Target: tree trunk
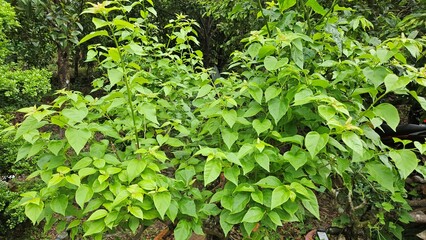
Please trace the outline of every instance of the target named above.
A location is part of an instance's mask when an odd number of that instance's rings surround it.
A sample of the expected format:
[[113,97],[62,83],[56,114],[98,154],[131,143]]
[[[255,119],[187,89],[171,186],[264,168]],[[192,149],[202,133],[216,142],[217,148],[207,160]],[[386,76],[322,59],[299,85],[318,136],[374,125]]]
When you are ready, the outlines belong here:
[[60,88],[70,89],[70,79],[69,68],[68,53],[69,55],[68,47],[62,47],[58,46],[57,54],[58,54],[57,58],[58,76],[59,84]]

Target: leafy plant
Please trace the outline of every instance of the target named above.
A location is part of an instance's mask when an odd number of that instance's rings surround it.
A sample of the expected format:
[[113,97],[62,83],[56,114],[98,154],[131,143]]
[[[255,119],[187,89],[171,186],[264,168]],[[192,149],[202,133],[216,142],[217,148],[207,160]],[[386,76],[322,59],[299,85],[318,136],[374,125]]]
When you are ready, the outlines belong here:
[[[109,1],[92,5],[83,13],[96,14],[92,21],[97,29],[80,40],[80,44],[96,37],[104,37],[114,41],[114,46],[91,45],[87,61],[99,61],[106,74],[93,82],[94,90],[101,90],[106,94],[98,98],[76,92],[60,90],[53,104],[21,109],[28,115],[16,130],[15,138],[27,141],[19,150],[17,159],[35,158],[39,168],[29,178],[40,177],[45,186],[38,192],[33,191],[22,194],[26,213],[33,223],[45,222],[45,230],[55,224],[57,231],[70,230],[72,238],[92,236],[100,240],[105,233],[124,227],[139,233],[156,219],[172,222],[175,226],[174,235],[176,239],[188,239],[192,232],[203,234],[203,220],[219,215],[219,223],[225,235],[237,224],[247,237],[256,229],[275,229],[284,222],[301,221],[310,217],[320,218],[316,192],[326,189],[330,191],[340,188],[347,192],[347,210],[350,214],[352,227],[356,229],[367,227],[377,230],[375,236],[384,236],[383,226],[401,239],[401,229],[394,220],[387,218],[388,213],[400,210],[399,221],[407,222],[404,181],[414,170],[424,174],[424,166],[419,166],[416,153],[424,154],[426,146],[415,142],[416,148],[392,149],[383,144],[374,129],[386,123],[394,130],[399,122],[399,114],[394,106],[381,100],[390,94],[412,95],[425,109],[426,99],[407,89],[408,84],[426,85],[424,71],[407,64],[406,53],[416,58],[422,50],[416,39],[394,38],[372,45],[354,38],[356,30],[362,32],[371,25],[360,17],[361,28],[346,19],[347,9],[334,4],[327,10],[314,0],[304,4],[285,0],[269,4],[265,12],[274,15],[265,27],[246,38],[246,48],[233,54],[232,72],[227,73],[225,78],[210,79],[207,69],[201,67],[202,53],[191,49],[191,44],[198,44],[191,22],[180,16],[168,26],[170,42],[161,44],[153,34],[157,27],[149,21],[149,15],[157,13],[150,2]],[[374,210],[370,212],[362,199],[372,199]],[[126,18],[133,10],[141,14],[136,18]],[[333,185],[333,179],[343,181],[343,186]],[[362,220],[369,214],[373,214],[366,223]]]

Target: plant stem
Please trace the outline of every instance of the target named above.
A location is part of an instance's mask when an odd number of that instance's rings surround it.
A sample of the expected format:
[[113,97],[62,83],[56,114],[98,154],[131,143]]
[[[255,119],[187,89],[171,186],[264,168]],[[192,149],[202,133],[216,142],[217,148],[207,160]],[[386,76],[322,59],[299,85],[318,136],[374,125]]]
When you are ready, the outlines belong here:
[[[114,33],[114,31],[111,25],[109,25],[110,30],[112,33],[113,38],[114,42],[119,54],[120,60],[120,67],[122,68],[123,72],[123,77],[126,88],[127,95],[127,99],[129,106],[133,124],[136,143],[136,151],[140,146],[138,134],[138,130],[136,122],[135,112],[133,104],[131,91],[129,81],[127,74],[126,68],[123,61],[122,60],[122,55],[120,49],[119,51],[119,46],[118,41]],[[106,21],[108,21],[107,17],[105,16],[104,16]]]
[[266,22],[266,27],[268,32],[268,36],[270,39],[271,35],[271,31],[270,31],[268,19],[266,17],[263,12],[263,9],[262,4],[260,0],[258,0],[258,3],[260,10],[261,13],[263,18],[264,18]]

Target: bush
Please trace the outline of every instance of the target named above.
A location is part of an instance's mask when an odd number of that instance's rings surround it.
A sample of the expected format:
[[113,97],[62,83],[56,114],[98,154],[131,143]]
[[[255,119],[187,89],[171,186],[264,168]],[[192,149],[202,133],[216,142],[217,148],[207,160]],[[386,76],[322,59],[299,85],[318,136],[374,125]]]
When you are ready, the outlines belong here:
[[46,94],[50,89],[50,79],[52,75],[50,72],[44,69],[36,69],[24,70],[14,63],[10,65],[6,65],[0,66],[0,108],[10,107],[18,108],[39,102],[45,93]]

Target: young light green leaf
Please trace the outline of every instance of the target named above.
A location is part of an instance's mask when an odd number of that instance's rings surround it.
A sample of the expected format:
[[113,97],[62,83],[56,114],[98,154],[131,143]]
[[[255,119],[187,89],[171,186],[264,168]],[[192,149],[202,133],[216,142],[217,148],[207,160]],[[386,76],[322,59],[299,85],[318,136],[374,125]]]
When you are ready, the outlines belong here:
[[36,224],[37,221],[43,211],[43,208],[44,204],[42,203],[38,205],[37,205],[33,203],[28,203],[30,204],[25,205],[25,215],[31,220],[33,224]]
[[258,207],[251,207],[246,213],[243,218],[242,222],[256,223],[261,221],[265,213],[266,212],[262,209]]
[[296,4],[296,0],[278,0],[279,8],[281,12],[282,12],[290,8]]
[[308,133],[305,138],[305,145],[311,156],[313,158],[325,147],[328,141],[329,135],[327,134],[319,134],[319,133],[315,131],[312,131]]
[[205,186],[216,179],[220,174],[222,170],[222,164],[221,160],[217,159],[213,159],[211,160],[206,162],[204,168],[204,184]]
[[326,10],[316,1],[318,0],[308,0],[306,3],[306,5],[312,8],[312,10],[313,10],[317,13],[321,15],[325,15],[326,14]]
[[287,186],[279,186],[273,190],[271,200],[271,209],[273,209],[279,206],[280,206],[289,200],[290,196],[290,191]]
[[153,198],[154,204],[157,210],[161,217],[162,218],[164,218],[164,216],[171,203],[171,196],[170,192],[166,191],[162,192],[158,192],[153,195]]
[[406,149],[401,149],[399,150],[392,150],[389,154],[393,161],[394,161],[402,179],[406,179],[416,168],[418,164],[419,161],[416,155],[413,151]]
[[78,129],[70,127],[71,128],[66,129],[65,134],[65,136],[69,143],[76,153],[78,155],[85,145],[90,138],[91,136],[91,132],[87,129],[86,128]]
[[364,149],[361,138],[355,133],[350,131],[347,131],[342,133],[342,139],[345,144],[355,152],[361,156],[364,154]]
[[105,217],[108,213],[105,209],[101,209],[97,210],[91,214],[91,216],[86,220],[89,221],[94,221]]

